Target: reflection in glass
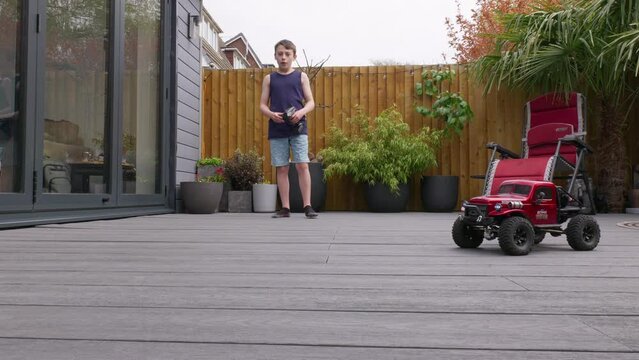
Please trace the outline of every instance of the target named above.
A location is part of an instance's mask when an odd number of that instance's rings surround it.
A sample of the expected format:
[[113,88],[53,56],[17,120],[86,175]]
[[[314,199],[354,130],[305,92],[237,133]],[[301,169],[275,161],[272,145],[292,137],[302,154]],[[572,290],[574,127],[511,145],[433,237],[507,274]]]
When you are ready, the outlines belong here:
[[160,101],[161,91],[160,87],[161,61],[160,32],[161,26],[161,0],[127,0],[125,7],[125,67],[123,88],[124,112],[122,142],[123,147],[124,193],[141,194],[155,194],[160,192],[160,148],[161,144],[160,137]]
[[104,139],[107,105],[109,32],[109,0],[47,0],[47,19],[46,34],[44,130],[43,177],[43,191],[55,193],[72,193],[106,192],[107,168],[104,155],[108,153]]
[[20,77],[20,67],[21,39],[20,34],[22,6],[22,0],[0,0],[0,192],[21,192],[21,177],[22,171],[20,159],[24,144],[20,123],[22,119],[19,112],[19,105],[20,95],[19,91]]

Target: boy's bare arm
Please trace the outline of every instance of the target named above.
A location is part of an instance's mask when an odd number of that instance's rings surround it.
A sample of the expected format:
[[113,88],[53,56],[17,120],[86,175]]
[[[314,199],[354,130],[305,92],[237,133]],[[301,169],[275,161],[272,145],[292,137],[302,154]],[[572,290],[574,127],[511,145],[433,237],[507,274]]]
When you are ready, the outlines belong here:
[[305,115],[313,110],[315,106],[313,97],[310,85],[310,82],[307,74],[302,72],[301,77],[302,88],[305,101],[305,104],[303,108],[296,111],[292,118],[293,122],[297,122]]
[[270,75],[266,75],[263,80],[261,97],[260,100],[260,109],[263,114],[267,117],[278,123],[283,123],[284,121],[281,113],[276,113],[271,111],[268,105],[268,103],[270,96]]

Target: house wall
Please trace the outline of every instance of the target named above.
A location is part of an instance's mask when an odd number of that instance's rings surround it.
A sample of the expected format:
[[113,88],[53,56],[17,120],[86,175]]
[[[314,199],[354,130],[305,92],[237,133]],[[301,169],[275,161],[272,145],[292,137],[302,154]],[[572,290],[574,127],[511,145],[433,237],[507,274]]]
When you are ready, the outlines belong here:
[[200,155],[200,100],[201,68],[200,63],[201,55],[199,34],[189,40],[188,35],[188,22],[189,14],[200,15],[202,6],[201,0],[176,0],[176,35],[175,39],[176,63],[176,143],[176,184],[179,185],[181,181],[192,181],[195,177],[195,164]]
[[242,56],[246,57],[247,52],[247,48],[245,43],[239,38],[234,41],[225,45],[225,47],[235,48],[239,51]]
[[224,55],[233,68],[235,66],[234,61],[233,54],[235,53],[232,51],[224,51]]

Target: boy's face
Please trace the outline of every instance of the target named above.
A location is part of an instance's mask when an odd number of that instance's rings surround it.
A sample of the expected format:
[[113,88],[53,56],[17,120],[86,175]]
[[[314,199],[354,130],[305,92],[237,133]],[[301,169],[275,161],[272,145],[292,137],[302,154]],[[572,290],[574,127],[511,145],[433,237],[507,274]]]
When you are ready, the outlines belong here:
[[292,49],[287,49],[282,45],[278,45],[275,51],[275,58],[277,62],[280,69],[287,70],[291,68],[292,64],[296,57]]

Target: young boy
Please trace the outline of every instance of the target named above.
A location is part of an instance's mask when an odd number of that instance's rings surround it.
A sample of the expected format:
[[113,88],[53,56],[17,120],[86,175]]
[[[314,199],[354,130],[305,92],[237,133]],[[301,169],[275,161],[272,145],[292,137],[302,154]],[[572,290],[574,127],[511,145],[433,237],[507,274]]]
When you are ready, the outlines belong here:
[[277,71],[265,76],[263,81],[260,108],[261,112],[269,118],[269,130],[268,135],[270,146],[272,165],[276,167],[277,182],[282,208],[272,216],[276,218],[290,217],[289,188],[288,171],[289,157],[292,152],[292,161],[296,166],[300,188],[304,205],[304,210],[306,218],[315,218],[319,215],[311,208],[311,180],[308,165],[308,135],[305,115],[314,109],[314,102],[307,74],[293,69],[293,62],[296,58],[296,47],[290,40],[281,40],[275,46],[275,56],[278,66]]

